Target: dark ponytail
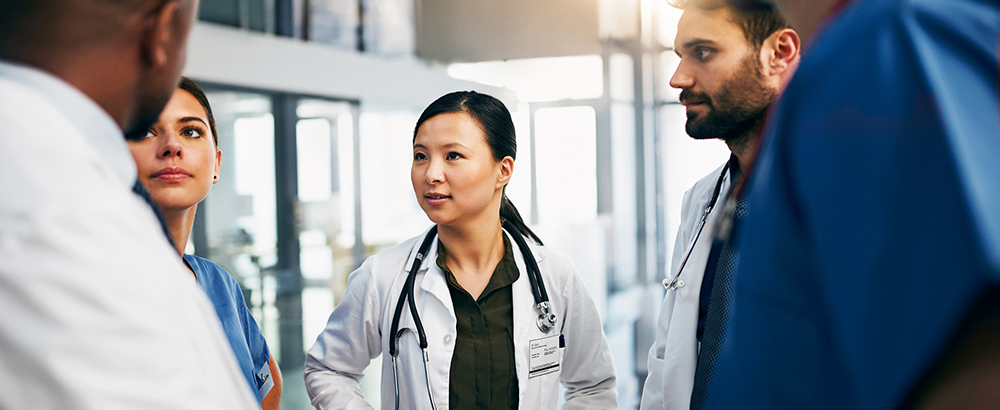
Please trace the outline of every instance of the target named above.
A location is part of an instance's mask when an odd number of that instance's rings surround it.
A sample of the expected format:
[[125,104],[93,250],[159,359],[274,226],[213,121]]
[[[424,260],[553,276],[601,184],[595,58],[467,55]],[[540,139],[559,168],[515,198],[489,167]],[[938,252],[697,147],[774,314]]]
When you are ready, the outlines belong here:
[[[514,125],[509,112],[504,104],[494,97],[473,91],[461,91],[447,94],[437,99],[425,109],[418,120],[414,129],[414,140],[421,125],[426,121],[438,115],[447,113],[462,112],[469,114],[484,132],[486,136],[486,141],[491,150],[494,160],[499,161],[508,156],[516,160],[516,138]],[[541,245],[542,241],[528,227],[517,210],[504,192],[502,196],[499,214],[500,218],[511,223],[519,230],[521,234]]]

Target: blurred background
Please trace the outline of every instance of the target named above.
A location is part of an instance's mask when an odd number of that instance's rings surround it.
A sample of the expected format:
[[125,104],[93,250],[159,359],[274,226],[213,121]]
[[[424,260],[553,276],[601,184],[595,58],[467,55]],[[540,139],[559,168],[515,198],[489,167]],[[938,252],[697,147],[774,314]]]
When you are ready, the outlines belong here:
[[[191,35],[186,74],[204,84],[215,112],[224,164],[219,181],[201,207],[188,251],[221,264],[240,281],[247,301],[281,367],[285,384],[282,409],[311,410],[302,377],[304,358],[345,289],[348,276],[369,255],[422,232],[431,224],[416,202],[409,180],[413,126],[422,109],[442,94],[458,90],[476,90],[501,98],[512,112],[517,127],[519,151],[508,195],[547,245],[572,257],[598,304],[618,372],[619,401],[623,409],[637,408],[663,291],[660,281],[667,275],[684,190],[727,160],[729,151],[721,141],[693,141],[684,133],[685,112],[668,83],[678,61],[671,47],[680,12],[662,0],[201,0],[198,23]],[[362,382],[368,401],[378,408],[380,369],[376,358]]]

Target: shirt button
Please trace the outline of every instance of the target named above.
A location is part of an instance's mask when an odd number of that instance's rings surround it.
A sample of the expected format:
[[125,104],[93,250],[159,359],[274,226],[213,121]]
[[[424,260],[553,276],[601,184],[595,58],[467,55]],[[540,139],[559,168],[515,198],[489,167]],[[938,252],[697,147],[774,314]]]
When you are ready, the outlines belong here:
[[453,339],[452,335],[450,334],[448,334],[444,336],[444,341],[445,345],[450,345]]

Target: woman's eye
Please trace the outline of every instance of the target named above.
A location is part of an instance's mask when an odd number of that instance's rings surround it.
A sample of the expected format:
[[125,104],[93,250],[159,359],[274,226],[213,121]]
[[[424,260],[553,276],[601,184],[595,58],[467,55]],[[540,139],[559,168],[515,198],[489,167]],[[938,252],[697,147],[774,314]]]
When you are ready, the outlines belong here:
[[155,136],[155,131],[154,133],[153,129],[148,129],[146,135],[142,138],[144,139],[149,138]]
[[199,138],[203,136],[203,132],[199,129],[192,127],[191,128],[187,128],[183,130],[182,129],[181,135],[186,137],[195,138]]
[[459,154],[455,152],[449,152],[446,158],[448,160],[454,160],[462,158],[463,157]]
[[414,155],[414,159],[415,161],[419,161],[426,160],[427,156],[422,153],[415,153]]

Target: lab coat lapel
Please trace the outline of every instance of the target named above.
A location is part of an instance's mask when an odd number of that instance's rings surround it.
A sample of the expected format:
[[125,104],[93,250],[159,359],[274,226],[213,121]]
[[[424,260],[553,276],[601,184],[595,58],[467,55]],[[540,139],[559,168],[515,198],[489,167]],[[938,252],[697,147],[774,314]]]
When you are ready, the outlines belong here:
[[[522,253],[516,242],[512,238],[510,241],[513,247],[513,254],[519,273],[519,277],[512,285],[512,310],[514,329],[514,338],[515,365],[518,382],[519,394],[519,403],[525,403],[526,396],[528,389],[528,376],[529,340],[538,332],[536,324],[537,313],[534,307],[534,297],[531,291],[530,282]],[[540,265],[545,256],[536,248],[532,252],[541,269],[545,269]]]
[[[429,343],[428,353],[430,357],[429,366],[429,382],[439,408],[448,408],[448,394],[450,382],[450,367],[455,345],[443,341],[450,336],[453,340],[456,329],[456,318],[449,288],[444,273],[437,265],[436,261],[438,254],[438,244],[436,240],[429,250],[416,279],[419,283],[419,290],[415,296]],[[419,380],[423,375],[416,375],[414,380]]]
[[425,308],[428,301],[419,300],[424,293],[429,294],[439,301],[447,310],[450,314],[451,321],[455,321],[455,314],[449,288],[443,271],[437,266],[438,246],[437,240],[434,241],[421,267],[417,280],[420,281],[420,289],[424,292],[418,292],[418,306]]
[[[693,246],[689,260],[680,277],[686,282],[685,287],[674,291],[668,291],[668,301],[673,300],[673,309],[669,312],[670,318],[665,344],[663,380],[672,380],[671,387],[664,387],[663,398],[664,407],[668,409],[677,408],[687,408],[690,404],[690,399],[697,362],[698,342],[692,335],[696,334],[699,309],[700,292],[712,246],[716,227],[725,213],[725,205],[731,183],[728,172],[724,180],[718,201],[709,216],[699,239]],[[711,189],[705,192],[695,209],[705,209],[709,204],[715,183],[713,179]]]

